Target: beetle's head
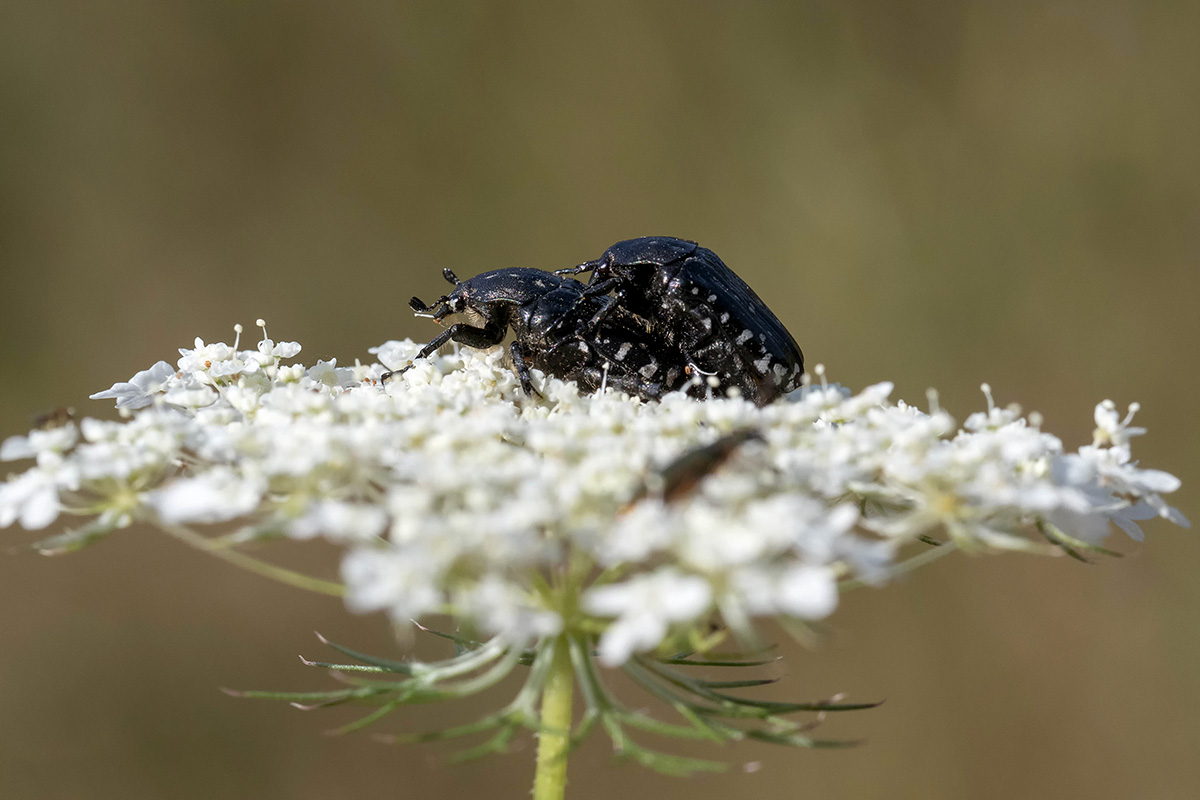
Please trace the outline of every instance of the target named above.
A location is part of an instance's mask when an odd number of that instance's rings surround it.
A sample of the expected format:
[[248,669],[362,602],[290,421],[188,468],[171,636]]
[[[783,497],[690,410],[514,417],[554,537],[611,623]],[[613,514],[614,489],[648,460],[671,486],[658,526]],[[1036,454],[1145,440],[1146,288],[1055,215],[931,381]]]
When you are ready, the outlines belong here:
[[455,288],[449,294],[441,296],[430,305],[415,297],[410,298],[409,305],[417,315],[431,318],[441,324],[448,317],[461,315],[470,323],[477,324],[486,320],[473,301],[471,281],[459,281],[451,270],[443,269],[443,275],[447,281],[454,284]]
[[613,265],[609,259],[602,258],[580,266],[588,266],[591,273],[590,282],[595,283],[608,279],[614,276],[614,272]]

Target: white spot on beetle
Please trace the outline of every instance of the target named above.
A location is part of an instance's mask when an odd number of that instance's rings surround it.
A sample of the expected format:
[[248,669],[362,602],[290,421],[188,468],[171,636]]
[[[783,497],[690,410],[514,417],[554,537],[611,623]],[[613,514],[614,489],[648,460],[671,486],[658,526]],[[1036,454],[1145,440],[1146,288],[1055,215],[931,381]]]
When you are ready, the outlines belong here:
[[770,357],[764,357],[754,361],[753,364],[755,368],[760,374],[764,374],[767,372],[770,362]]
[[706,317],[701,320],[701,322],[706,331],[710,331],[712,329],[713,325],[711,318]]
[[729,312],[721,313],[720,320],[721,324],[727,323],[730,317]]
[[748,329],[744,329],[741,333],[736,340],[736,343],[740,345],[744,344],[752,338],[753,338],[753,333]]
[[691,294],[694,295],[698,295],[699,293],[699,288],[694,286],[691,290]]
[[638,371],[643,377],[648,379],[654,375],[657,372],[658,366],[656,361],[651,361],[650,363],[642,367]]
[[624,342],[621,346],[616,354],[616,360],[620,361],[624,359],[632,346],[630,342]]
[[714,294],[710,294],[707,298],[707,302],[711,303],[717,299],[717,296]]

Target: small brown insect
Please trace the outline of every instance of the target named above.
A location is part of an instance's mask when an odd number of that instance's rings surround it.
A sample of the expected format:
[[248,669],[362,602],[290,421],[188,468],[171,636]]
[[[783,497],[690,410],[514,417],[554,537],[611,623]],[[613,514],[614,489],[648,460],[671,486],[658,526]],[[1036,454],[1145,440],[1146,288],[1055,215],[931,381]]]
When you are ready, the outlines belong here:
[[34,417],[32,428],[42,430],[49,430],[65,426],[75,418],[75,409],[67,407],[58,407],[42,413]]
[[686,451],[659,470],[649,475],[630,501],[631,506],[650,496],[658,497],[665,503],[673,503],[692,493],[701,481],[721,467],[745,442],[753,440],[763,441],[763,435],[756,429],[746,428],[729,433],[708,444]]

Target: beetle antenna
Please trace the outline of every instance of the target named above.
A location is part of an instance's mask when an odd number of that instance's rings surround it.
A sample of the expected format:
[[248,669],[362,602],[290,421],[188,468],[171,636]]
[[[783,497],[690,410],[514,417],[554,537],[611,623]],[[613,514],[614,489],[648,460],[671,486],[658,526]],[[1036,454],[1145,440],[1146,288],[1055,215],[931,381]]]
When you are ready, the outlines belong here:
[[[434,318],[434,308],[437,304],[436,302],[433,307],[426,304],[415,296],[410,299],[409,304],[410,308],[414,311],[417,317]],[[446,299],[444,297],[437,300],[438,304]]]
[[454,272],[447,268],[444,268],[442,273],[444,278],[449,282],[457,286],[460,282]]

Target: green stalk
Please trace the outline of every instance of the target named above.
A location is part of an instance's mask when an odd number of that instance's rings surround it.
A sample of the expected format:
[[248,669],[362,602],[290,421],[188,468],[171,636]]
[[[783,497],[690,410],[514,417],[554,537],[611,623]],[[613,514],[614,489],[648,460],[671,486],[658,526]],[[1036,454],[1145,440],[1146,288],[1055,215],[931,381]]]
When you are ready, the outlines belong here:
[[538,736],[537,762],[533,793],[533,800],[564,800],[567,780],[567,755],[570,743],[570,732],[572,724],[572,707],[574,687],[574,676],[566,634],[560,634],[554,646],[554,653],[542,695],[540,729]]
[[345,589],[341,584],[309,576],[250,556],[238,551],[218,545],[211,540],[183,526],[159,523],[157,527],[174,538],[190,546],[248,571],[297,588],[337,597],[345,596]]
[[[895,564],[891,567],[884,571],[884,578],[889,579],[911,571],[941,558],[958,550],[958,546],[953,542],[944,542],[904,561]],[[859,578],[851,578],[838,581],[838,592],[843,592],[873,584]]]

